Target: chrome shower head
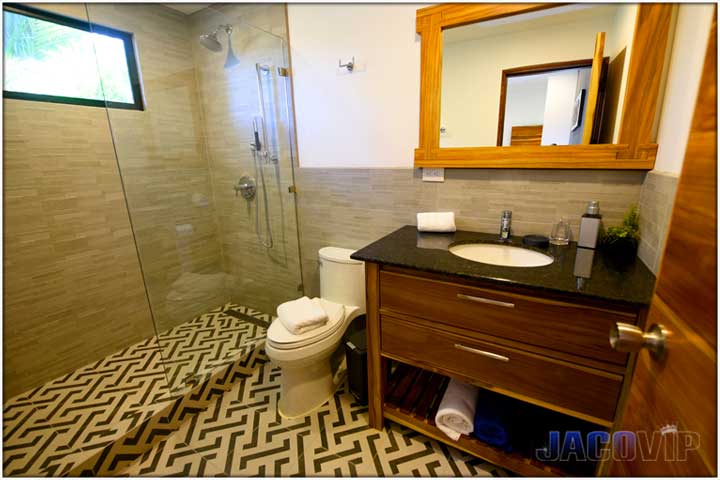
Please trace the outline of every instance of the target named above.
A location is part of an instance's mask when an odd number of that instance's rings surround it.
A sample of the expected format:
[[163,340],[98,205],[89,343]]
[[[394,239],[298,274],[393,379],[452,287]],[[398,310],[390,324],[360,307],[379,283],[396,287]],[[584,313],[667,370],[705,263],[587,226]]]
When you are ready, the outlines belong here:
[[229,23],[224,25],[220,25],[211,33],[200,35],[200,43],[211,51],[218,52],[222,51],[222,46],[217,37],[218,32],[222,29],[226,32],[228,39],[228,50],[225,63],[223,68],[230,68],[240,63],[233,51],[231,39],[233,28]]
[[215,52],[219,52],[222,50],[222,46],[217,38],[217,30],[211,33],[200,35],[200,43],[205,47],[210,50]]

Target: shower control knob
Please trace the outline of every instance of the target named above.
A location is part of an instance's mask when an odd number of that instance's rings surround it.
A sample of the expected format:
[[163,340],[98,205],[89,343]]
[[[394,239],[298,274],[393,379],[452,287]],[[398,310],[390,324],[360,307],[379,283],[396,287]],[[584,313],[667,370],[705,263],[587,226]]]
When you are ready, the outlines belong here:
[[255,197],[257,188],[255,180],[251,177],[247,176],[243,176],[233,188],[234,188],[236,196],[240,193],[243,198],[247,200],[251,200]]

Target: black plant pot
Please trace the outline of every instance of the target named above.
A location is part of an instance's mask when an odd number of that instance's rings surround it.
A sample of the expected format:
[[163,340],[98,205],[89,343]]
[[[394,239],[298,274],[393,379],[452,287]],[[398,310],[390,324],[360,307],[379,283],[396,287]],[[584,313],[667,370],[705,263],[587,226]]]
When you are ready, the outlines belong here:
[[637,255],[638,245],[638,241],[633,238],[616,238],[610,241],[605,240],[601,245],[601,249],[606,258],[614,263],[625,264],[633,262]]

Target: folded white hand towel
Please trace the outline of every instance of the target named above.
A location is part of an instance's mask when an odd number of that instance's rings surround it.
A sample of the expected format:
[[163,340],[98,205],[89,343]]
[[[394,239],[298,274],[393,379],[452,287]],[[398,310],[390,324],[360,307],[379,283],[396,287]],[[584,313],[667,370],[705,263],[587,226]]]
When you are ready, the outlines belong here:
[[418,231],[425,232],[455,232],[456,228],[454,218],[454,212],[424,212],[422,213],[417,213],[417,225]]
[[474,420],[479,388],[471,385],[470,385],[451,379],[446,390],[435,417],[435,422],[438,428],[453,440],[458,440],[462,434],[468,435],[474,431]]
[[278,306],[277,311],[278,317],[287,330],[296,335],[298,335],[320,327],[327,323],[328,317],[325,311],[319,303],[311,300],[306,296],[295,300],[286,302]]

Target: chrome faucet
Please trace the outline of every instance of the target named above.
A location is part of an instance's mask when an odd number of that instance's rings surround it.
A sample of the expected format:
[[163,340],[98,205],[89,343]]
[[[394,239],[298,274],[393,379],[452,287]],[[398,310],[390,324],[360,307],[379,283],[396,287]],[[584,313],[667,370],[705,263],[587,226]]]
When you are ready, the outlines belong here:
[[500,240],[504,241],[508,241],[510,237],[511,233],[511,227],[512,213],[509,209],[502,212],[501,222],[500,235]]

